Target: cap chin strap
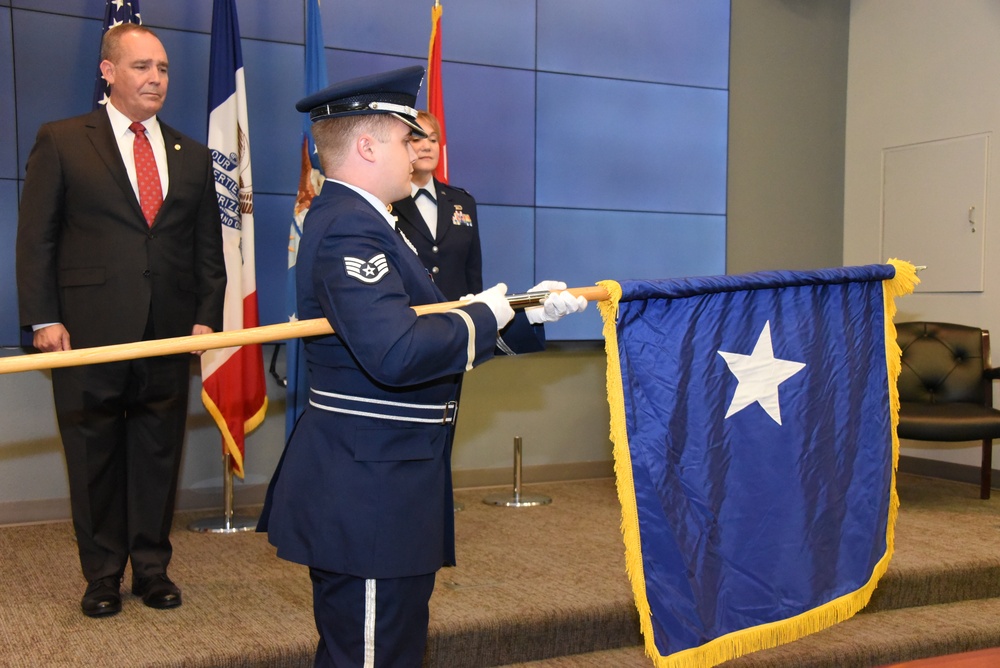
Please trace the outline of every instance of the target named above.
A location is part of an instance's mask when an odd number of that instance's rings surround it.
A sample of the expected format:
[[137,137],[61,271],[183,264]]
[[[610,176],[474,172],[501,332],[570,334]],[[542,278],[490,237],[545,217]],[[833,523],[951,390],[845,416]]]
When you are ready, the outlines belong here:
[[384,102],[375,101],[368,104],[368,108],[374,111],[385,111],[405,115],[411,117],[411,119],[416,118],[417,114],[416,110],[408,106]]
[[412,132],[420,137],[427,137],[427,132],[415,122],[417,115],[417,111],[411,107],[404,105],[376,101],[369,103],[368,107],[374,111],[386,111],[410,127]]
[[363,113],[364,108],[375,112],[382,112],[391,114],[407,125],[420,137],[426,137],[427,133],[416,123],[417,111],[413,108],[408,106],[386,102],[373,101],[365,105],[361,103],[355,103],[344,105],[324,105],[313,109],[310,113],[310,119],[314,122],[346,113]]

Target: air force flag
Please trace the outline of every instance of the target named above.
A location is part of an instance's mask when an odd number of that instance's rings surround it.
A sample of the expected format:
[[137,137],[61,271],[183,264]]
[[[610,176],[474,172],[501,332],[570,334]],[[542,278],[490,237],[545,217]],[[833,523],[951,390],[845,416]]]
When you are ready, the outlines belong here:
[[894,297],[911,292],[916,281],[912,265],[895,261],[890,264],[801,272],[778,272],[667,281],[603,282],[612,298],[602,303],[608,356],[608,385],[626,560],[648,652],[657,666],[711,666],[758,649],[788,642],[852,616],[866,604],[891,557],[897,504],[894,484],[897,443],[895,432],[899,355],[892,318]]

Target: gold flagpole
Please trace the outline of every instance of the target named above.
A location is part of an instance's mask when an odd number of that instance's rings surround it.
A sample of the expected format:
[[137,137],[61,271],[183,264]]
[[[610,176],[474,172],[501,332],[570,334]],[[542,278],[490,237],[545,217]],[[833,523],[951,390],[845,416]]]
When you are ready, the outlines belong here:
[[[229,331],[79,349],[0,358],[0,374],[120,361],[142,358],[272,342],[288,339],[332,334],[333,330],[326,318],[319,318]],[[511,294],[508,298],[513,308],[522,308],[540,303],[548,293]],[[444,312],[465,305],[466,300],[411,307],[419,315]],[[603,286],[569,288],[572,294],[585,297],[589,301],[607,300],[609,296]]]

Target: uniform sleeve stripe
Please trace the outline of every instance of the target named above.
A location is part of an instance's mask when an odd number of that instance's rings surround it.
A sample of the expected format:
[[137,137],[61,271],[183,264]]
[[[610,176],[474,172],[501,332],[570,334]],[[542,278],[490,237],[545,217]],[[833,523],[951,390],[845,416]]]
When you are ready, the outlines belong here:
[[468,329],[469,335],[467,350],[468,358],[467,365],[465,370],[469,371],[473,369],[475,358],[475,339],[476,331],[475,324],[470,315],[461,309],[456,309],[449,312],[459,315],[465,322]]

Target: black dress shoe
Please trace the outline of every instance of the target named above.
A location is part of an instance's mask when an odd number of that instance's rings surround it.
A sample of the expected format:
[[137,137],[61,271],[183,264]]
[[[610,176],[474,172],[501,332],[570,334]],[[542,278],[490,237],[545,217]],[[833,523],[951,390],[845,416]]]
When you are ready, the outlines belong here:
[[164,574],[157,574],[146,577],[133,577],[132,591],[136,596],[141,596],[144,604],[149,607],[159,609],[166,609],[179,607],[182,602],[180,589]]
[[109,576],[90,582],[81,601],[81,607],[84,614],[90,617],[101,617],[113,615],[121,611],[120,576]]

